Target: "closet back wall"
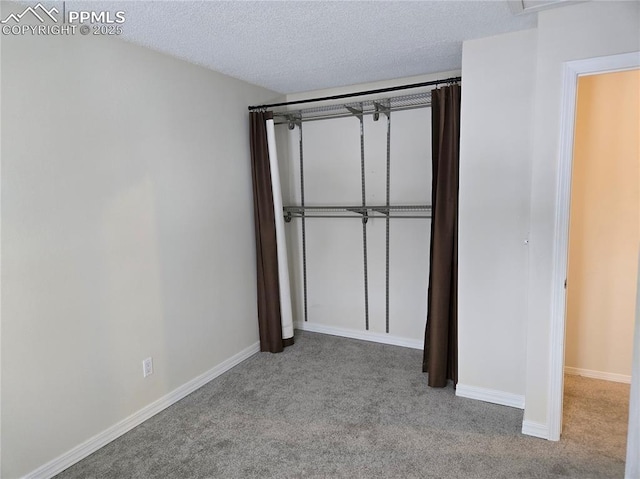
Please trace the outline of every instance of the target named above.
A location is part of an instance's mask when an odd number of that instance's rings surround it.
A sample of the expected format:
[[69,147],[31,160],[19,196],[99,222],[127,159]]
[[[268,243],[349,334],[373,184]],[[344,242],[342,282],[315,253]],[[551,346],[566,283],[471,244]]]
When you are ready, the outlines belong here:
[[[306,220],[307,308],[308,320],[304,325],[304,306],[301,219],[294,219],[287,225],[294,313],[298,326],[328,332],[332,330],[366,333],[362,220],[355,218],[315,218]],[[305,206],[322,206],[361,205],[360,123],[356,116],[302,123]],[[430,219],[390,219],[390,246],[389,337],[401,338],[406,345],[422,348],[426,318],[426,296],[428,279]],[[431,164],[430,109],[424,108],[418,110],[391,112],[391,158],[390,203],[394,205],[431,204]],[[385,218],[369,218],[367,225],[367,252],[369,303],[369,332],[386,335],[385,244],[386,246]],[[367,205],[385,205],[386,196],[387,118],[382,114],[377,122],[371,115],[364,117],[365,172]],[[299,129],[289,130],[283,125],[278,127],[279,155],[285,204],[297,206],[301,203]]]

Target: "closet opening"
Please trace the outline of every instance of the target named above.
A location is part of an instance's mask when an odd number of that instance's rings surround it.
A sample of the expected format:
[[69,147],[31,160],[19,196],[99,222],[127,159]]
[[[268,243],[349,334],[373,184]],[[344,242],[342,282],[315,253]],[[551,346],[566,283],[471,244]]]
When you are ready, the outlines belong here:
[[[456,295],[457,279],[457,202],[459,150],[460,77],[415,84],[252,107],[253,115],[264,115],[273,127],[278,160],[272,167],[273,191],[282,197],[281,207],[274,198],[276,222],[282,221],[285,233],[279,241],[278,256],[286,255],[293,322],[298,329],[404,346],[425,350],[424,370],[429,372],[429,384],[441,387],[456,377],[457,365]],[[440,371],[432,375],[431,362]],[[402,91],[400,96],[387,96],[394,91]],[[437,344],[432,350],[426,344]]]

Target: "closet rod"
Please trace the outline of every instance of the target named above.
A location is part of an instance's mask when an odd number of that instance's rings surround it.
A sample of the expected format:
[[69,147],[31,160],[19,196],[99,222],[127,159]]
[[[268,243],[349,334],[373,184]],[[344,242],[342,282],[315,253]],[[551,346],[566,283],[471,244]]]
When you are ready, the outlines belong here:
[[352,93],[321,97],[295,101],[260,105],[247,107],[249,111],[293,105],[303,104],[323,101],[336,100],[348,98],[396,91],[422,87],[451,83],[456,83],[461,81],[461,76],[444,79],[398,86],[364,91]]

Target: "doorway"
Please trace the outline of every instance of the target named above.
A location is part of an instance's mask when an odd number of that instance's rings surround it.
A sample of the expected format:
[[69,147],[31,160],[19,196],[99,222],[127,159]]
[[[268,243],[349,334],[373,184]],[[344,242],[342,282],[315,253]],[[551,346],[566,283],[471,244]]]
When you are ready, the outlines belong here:
[[[631,53],[566,62],[563,68],[563,85],[561,111],[561,124],[556,207],[556,221],[554,243],[554,267],[551,286],[552,290],[549,365],[548,415],[547,422],[548,427],[547,438],[551,440],[559,440],[562,422],[564,373],[566,292],[565,285],[567,270],[571,174],[576,105],[576,97],[578,78],[582,76],[636,69],[640,68],[640,52]],[[638,380],[635,370],[632,376],[632,387]],[[639,347],[636,340],[635,348]],[[635,338],[639,337],[636,331]]]
[[610,456],[624,463],[628,415],[636,302],[637,259],[640,236],[640,172],[638,159],[640,152],[640,69],[579,77],[578,81],[572,170],[566,300],[565,371],[563,419],[563,437],[596,446]]
[[640,69],[579,77],[578,84],[569,227],[565,356],[565,373],[585,377],[630,384],[636,293],[636,267],[640,230],[640,183],[638,159],[640,144]]

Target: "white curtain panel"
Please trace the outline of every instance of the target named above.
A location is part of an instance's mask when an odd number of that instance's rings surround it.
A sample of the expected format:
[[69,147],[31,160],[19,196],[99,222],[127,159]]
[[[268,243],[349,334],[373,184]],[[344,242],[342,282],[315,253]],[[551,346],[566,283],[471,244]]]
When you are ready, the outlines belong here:
[[283,339],[289,339],[294,336],[291,300],[291,294],[286,241],[281,188],[276,146],[274,122],[270,118],[266,123],[267,139],[271,176],[276,232],[278,264],[279,278],[279,290],[282,328],[282,335]]

